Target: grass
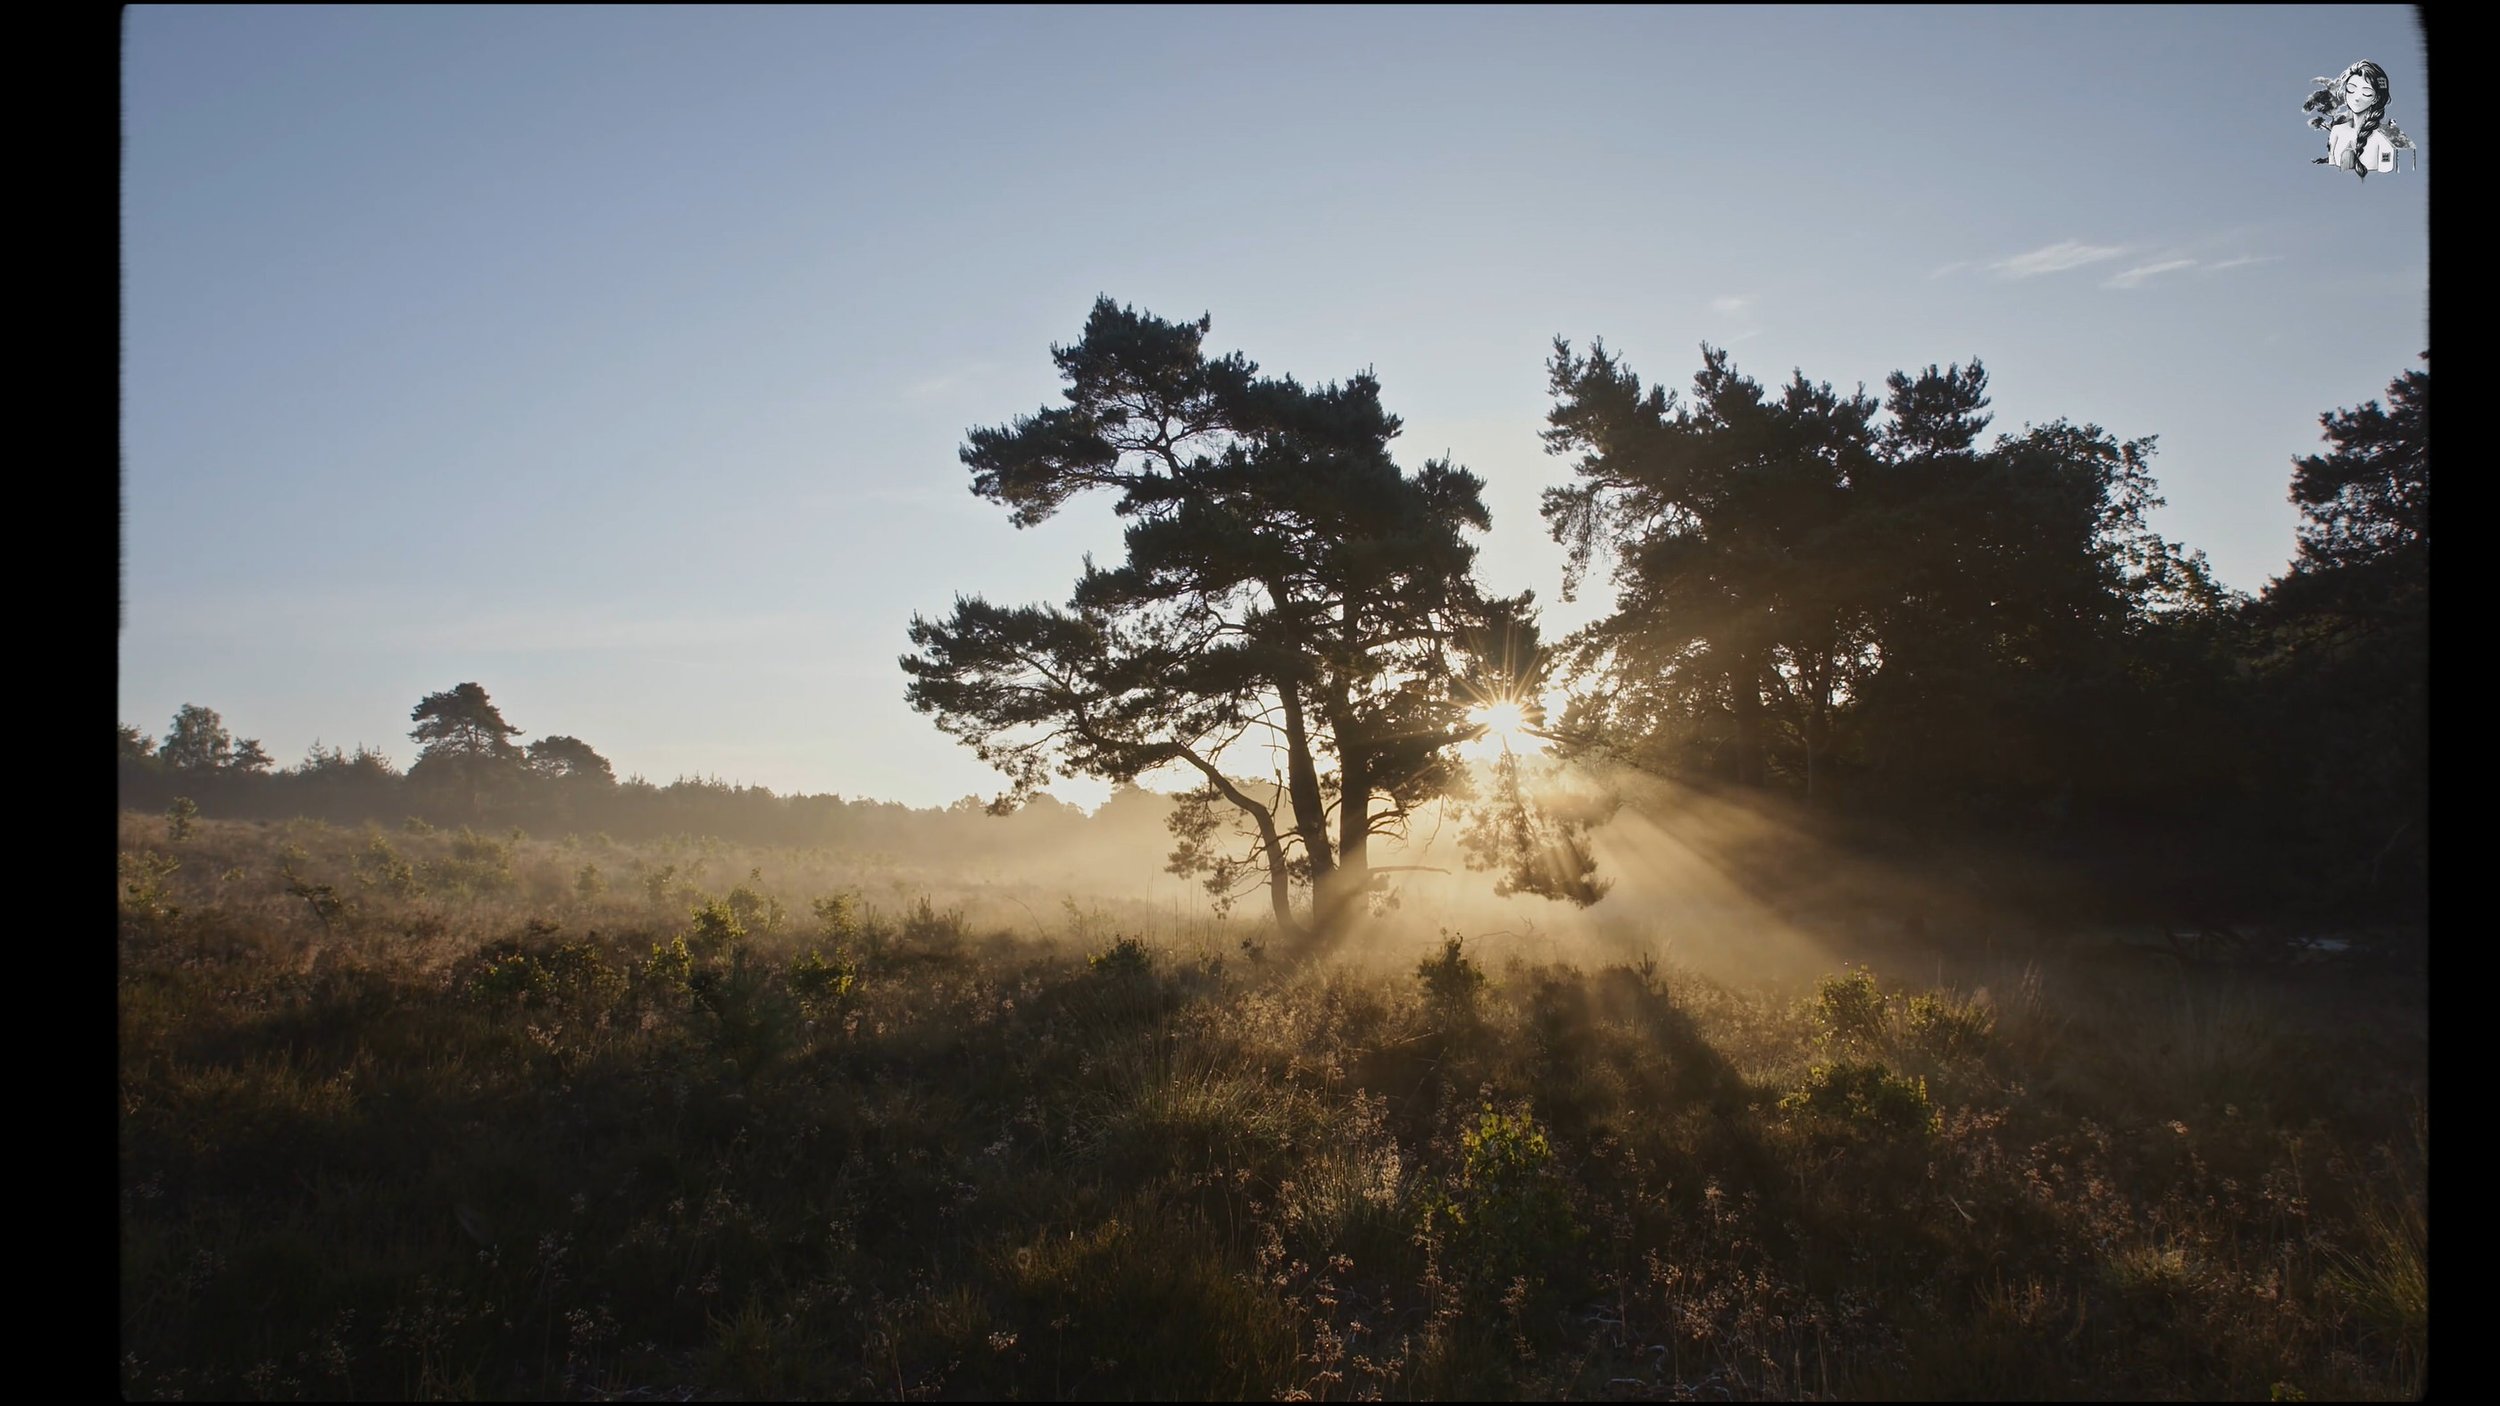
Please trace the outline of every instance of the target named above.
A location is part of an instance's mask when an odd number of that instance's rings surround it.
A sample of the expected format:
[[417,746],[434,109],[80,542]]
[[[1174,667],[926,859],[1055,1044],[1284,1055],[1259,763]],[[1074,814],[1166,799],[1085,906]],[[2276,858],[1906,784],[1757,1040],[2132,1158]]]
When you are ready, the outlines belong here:
[[974,893],[908,892],[833,855],[189,821],[177,840],[151,815],[125,819],[118,884],[122,1388],[136,1398],[1163,1398],[2410,1397],[2423,1387],[2427,1340],[2427,1067],[2419,995],[2302,973],[2184,974],[2156,965],[1976,965],[1908,987],[1863,968],[1802,988],[1731,986],[1664,963],[1491,962],[1466,942],[1413,939],[1399,962],[1292,966],[1217,930],[1160,939],[1145,913],[1104,906],[1049,937],[1001,933]]

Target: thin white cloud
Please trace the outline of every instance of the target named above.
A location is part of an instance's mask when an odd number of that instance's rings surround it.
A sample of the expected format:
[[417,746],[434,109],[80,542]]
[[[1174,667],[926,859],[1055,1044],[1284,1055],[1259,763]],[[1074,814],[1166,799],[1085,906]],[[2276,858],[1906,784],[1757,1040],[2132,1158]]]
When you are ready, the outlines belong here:
[[899,388],[901,396],[909,401],[924,402],[953,394],[978,383],[992,368],[987,362],[972,362],[953,367],[937,374],[917,379]]
[[1755,301],[1753,295],[1728,295],[1712,299],[1709,306],[1713,312],[1725,316],[1733,316],[1747,312]]
[[2159,275],[2195,266],[2196,259],[2178,258],[2141,265],[2124,271],[2105,281],[2104,287],[2124,289],[2132,289]]
[[1989,266],[1992,271],[2005,278],[2026,278],[2061,272],[2118,257],[2127,252],[2125,246],[2099,246],[2068,240],[1997,261]]
[[2205,272],[2212,273],[2233,268],[2278,261],[2279,256],[2259,256],[2244,255],[2206,265]]
[[1939,279],[1966,268],[1971,267],[1971,262],[1967,260],[1956,260],[1938,268],[1927,276],[1931,279]]

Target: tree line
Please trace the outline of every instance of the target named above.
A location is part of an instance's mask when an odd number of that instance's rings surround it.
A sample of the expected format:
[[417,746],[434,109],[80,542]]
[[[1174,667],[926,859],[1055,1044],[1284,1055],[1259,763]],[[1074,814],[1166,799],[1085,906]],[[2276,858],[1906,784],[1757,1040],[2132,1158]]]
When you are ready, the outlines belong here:
[[130,724],[119,725],[119,797],[123,808],[158,811],[187,798],[208,818],[275,819],[302,816],[341,824],[424,822],[436,825],[606,835],[623,841],[697,835],[750,844],[836,847],[912,860],[1013,863],[1077,844],[1135,852],[1161,834],[1169,803],[1144,791],[1123,791],[1093,816],[1043,794],[1008,826],[997,824],[978,797],[930,808],[828,794],[778,794],[767,787],[692,776],[657,784],[637,775],[619,778],[608,760],[580,738],[554,734],[525,745],[482,685],[468,682],[422,699],[411,713],[418,756],[404,769],[381,748],[313,745],[296,766],[275,767],[256,741],[234,738],[216,709],[185,703],[160,741]]

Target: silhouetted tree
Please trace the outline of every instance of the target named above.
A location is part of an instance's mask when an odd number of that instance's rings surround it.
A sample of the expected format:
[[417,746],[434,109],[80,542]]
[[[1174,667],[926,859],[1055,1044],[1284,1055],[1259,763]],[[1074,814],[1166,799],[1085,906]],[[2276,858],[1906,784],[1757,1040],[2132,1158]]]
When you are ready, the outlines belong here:
[[2097,774],[2123,739],[2127,635],[2168,610],[2211,607],[2217,598],[2201,562],[2148,530],[2150,440],[2120,443],[2096,427],[2054,422],[1981,448],[1987,381],[1979,364],[1891,376],[1884,402],[1795,378],[1774,394],[1735,372],[1725,352],[1705,347],[1690,402],[1641,381],[1600,344],[1584,357],[1556,342],[1548,450],[1577,456],[1577,483],[1547,491],[1544,514],[1569,553],[1570,590],[1601,554],[1613,561],[1617,609],[1570,643],[1580,668],[1603,685],[1581,696],[1566,726],[1576,736],[1604,738],[1648,765],[1758,784],[1779,774],[1813,797],[1836,761],[1849,760],[1892,797],[1923,790],[1967,800],[1993,791],[2045,798]]
[[118,724],[118,758],[125,763],[148,763],[155,761],[156,745],[153,738],[140,732],[134,725]]
[[[1210,322],[1172,323],[1098,300],[1077,346],[1054,348],[1069,403],[970,436],[962,453],[977,495],[1008,508],[1017,526],[1039,524],[1080,491],[1109,489],[1128,528],[1120,566],[1085,569],[1067,606],[1000,607],[971,597],[941,621],[914,617],[907,698],[1009,776],[1008,809],[1055,772],[1123,781],[1175,764],[1202,778],[1177,830],[1176,865],[1206,873],[1214,890],[1264,879],[1279,927],[1297,931],[1292,886],[1308,882],[1318,925],[1330,928],[1373,883],[1368,838],[1398,831],[1417,807],[1460,784],[1451,746],[1471,735],[1458,658],[1466,632],[1525,615],[1529,600],[1486,598],[1472,579],[1475,550],[1462,534],[1489,526],[1478,478],[1441,460],[1401,470],[1388,449],[1399,428],[1370,373],[1316,388],[1264,377],[1239,353],[1211,359],[1201,345]],[[1225,853],[1207,816],[1220,805],[1257,835],[1245,853]],[[1245,784],[1234,773],[1272,760],[1272,785]]]
[[1808,788],[1831,746],[1837,710],[1873,665],[1871,559],[1863,550],[1855,491],[1873,460],[1874,401],[1796,379],[1776,397],[1734,371],[1726,353],[1706,347],[1689,406],[1662,387],[1644,389],[1636,375],[1599,344],[1583,357],[1559,339],[1548,371],[1556,401],[1545,436],[1550,453],[1578,453],[1578,483],[1547,490],[1543,513],[1569,553],[1565,591],[1574,593],[1598,556],[1614,559],[1618,610],[1572,643],[1582,665],[1606,673],[1611,686],[1583,707],[1572,729],[1640,739],[1670,768],[1699,767],[1749,785],[1762,783],[1773,728],[1795,733]]
[[[2427,370],[2407,370],[2389,385],[2387,406],[2373,400],[2358,408],[2321,415],[2321,426],[2333,452],[2296,459],[2290,496],[2303,513],[2293,577],[2332,584],[2347,606],[2377,587],[2394,592],[2408,608],[2427,590],[2429,467]],[[2276,590],[2314,591],[2286,582]]]
[[290,774],[306,778],[327,778],[347,776],[361,776],[377,778],[396,778],[399,774],[397,767],[385,753],[361,744],[352,755],[340,747],[324,747],[317,739],[308,750],[306,757]]
[[263,775],[270,771],[273,761],[256,738],[244,738],[235,742],[227,764],[230,769],[238,774]]
[[2258,664],[2266,683],[2279,782],[2299,800],[2306,873],[2329,880],[2319,897],[2336,905],[2418,906],[2426,894],[2428,787],[2429,448],[2427,370],[2407,370],[2389,386],[2388,401],[2324,414],[2320,420],[2331,452],[2296,459],[2290,495],[2302,512],[2298,555],[2290,571],[2271,584],[2254,611],[2260,628]]
[[232,758],[232,739],[215,710],[186,703],[179,709],[158,752],[159,759],[170,769],[186,772],[208,772],[224,768]]
[[472,810],[482,809],[487,798],[524,774],[525,754],[511,739],[523,730],[507,723],[482,686],[472,682],[424,697],[412,712],[412,738],[422,744],[420,755],[410,768],[409,779],[425,786],[465,795]]
[[420,763],[455,757],[511,762],[520,758],[520,750],[509,740],[523,730],[507,723],[481,686],[472,682],[458,685],[455,689],[426,696],[412,712],[412,738],[422,744]]
[[587,744],[576,738],[562,735],[552,735],[529,744],[526,751],[531,768],[541,776],[554,780],[583,782],[601,786],[613,786],[616,780],[610,763]]

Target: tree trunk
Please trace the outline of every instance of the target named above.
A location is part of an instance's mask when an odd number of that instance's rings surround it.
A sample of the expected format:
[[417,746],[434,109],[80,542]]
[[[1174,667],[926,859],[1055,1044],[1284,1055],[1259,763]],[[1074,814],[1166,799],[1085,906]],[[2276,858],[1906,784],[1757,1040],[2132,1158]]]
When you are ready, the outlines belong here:
[[1806,767],[1805,799],[1811,804],[1815,799],[1821,764],[1828,754],[1832,729],[1830,693],[1830,671],[1827,667],[1814,688],[1813,696],[1808,699],[1803,731]]
[[1271,809],[1247,796],[1209,761],[1184,749],[1179,757],[1199,770],[1216,790],[1252,819],[1258,828],[1267,869],[1272,909],[1280,935],[1290,942],[1299,942],[1309,937],[1305,928],[1295,920],[1292,909],[1290,881],[1282,840]]
[[1326,824],[1324,799],[1320,788],[1301,702],[1294,684],[1280,681],[1279,690],[1286,722],[1288,754],[1288,790],[1294,813],[1294,828],[1306,847],[1315,894],[1324,886],[1335,866]]
[[1368,838],[1368,814],[1371,789],[1366,766],[1351,758],[1342,761],[1337,862],[1325,908],[1319,909],[1321,930],[1333,933],[1341,930],[1354,916],[1371,881],[1367,860]]
[[1762,709],[1758,660],[1748,648],[1737,653],[1730,675],[1735,731],[1735,769],[1737,782],[1742,786],[1757,787],[1763,784]]
[[1281,839],[1270,817],[1261,813],[1258,818],[1267,864],[1272,911],[1280,935],[1289,942],[1299,942],[1309,936],[1293,915],[1290,881]]

